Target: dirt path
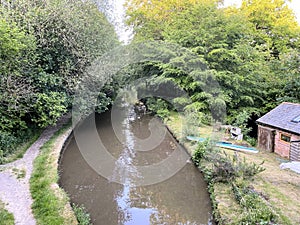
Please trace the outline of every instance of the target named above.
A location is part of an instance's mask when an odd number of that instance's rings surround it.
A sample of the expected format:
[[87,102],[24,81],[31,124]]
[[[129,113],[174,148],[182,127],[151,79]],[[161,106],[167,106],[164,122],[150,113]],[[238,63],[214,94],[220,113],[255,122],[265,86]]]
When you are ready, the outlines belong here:
[[29,188],[29,181],[32,173],[33,167],[33,163],[34,159],[38,156],[40,148],[52,137],[54,133],[60,129],[69,119],[71,115],[66,115],[59,120],[56,126],[46,128],[37,141],[27,150],[22,159],[16,161],[5,165],[0,165],[0,198],[6,205],[6,209],[14,215],[16,225],[35,225],[36,222],[32,213],[31,208],[32,203],[32,199]]

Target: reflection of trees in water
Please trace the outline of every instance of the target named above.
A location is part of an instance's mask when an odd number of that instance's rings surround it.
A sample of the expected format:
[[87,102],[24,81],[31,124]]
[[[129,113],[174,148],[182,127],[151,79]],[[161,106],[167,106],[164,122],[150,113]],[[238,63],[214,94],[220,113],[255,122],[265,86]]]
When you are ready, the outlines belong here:
[[[152,164],[158,162],[167,157],[173,150],[175,144],[170,134],[166,135],[159,148],[144,152],[134,151],[136,142],[132,139],[135,135],[143,139],[152,134],[146,129],[149,128],[149,123],[152,117],[145,116],[141,120],[137,119],[129,122],[128,117],[122,122],[127,131],[122,131],[126,134],[125,141],[126,146],[121,154],[119,159],[126,159],[127,163],[123,166],[128,167],[128,171],[132,171],[134,174],[126,174],[127,184],[114,196],[118,206],[118,215],[119,223],[124,224],[131,224],[130,222],[137,224],[143,223],[160,224],[207,224],[210,219],[211,206],[207,192],[201,190],[206,190],[206,185],[196,168],[190,164],[186,166],[177,174],[172,178],[160,183],[153,185],[137,187],[133,187],[130,181],[133,175],[138,176],[136,169],[136,165],[141,164]],[[141,216],[145,217],[140,221],[132,221]],[[122,171],[122,167],[118,168]]]
[[[60,168],[62,185],[70,195],[72,201],[80,205],[83,204],[91,215],[94,224],[136,224],[140,225],[151,224],[166,224],[170,225],[179,224],[198,224],[207,224],[210,216],[211,208],[209,198],[206,192],[206,185],[198,171],[192,164],[188,164],[174,176],[164,182],[153,185],[138,187],[132,187],[130,183],[126,186],[111,182],[100,176],[86,163],[77,147],[75,140],[72,138],[67,146],[62,159]],[[127,160],[125,156],[121,156],[124,152],[124,145],[118,142],[110,123],[110,112],[96,117],[99,134],[105,145],[117,159],[121,157]],[[164,157],[166,152],[171,152],[170,136],[166,135],[166,140],[159,149],[145,152],[139,152],[133,153],[132,158],[136,157],[140,154],[146,154],[145,158],[151,162],[155,159],[155,161]],[[140,130],[137,130],[141,135],[150,134],[144,129],[147,129],[147,124],[152,117],[149,117],[146,121],[142,118],[136,121],[136,126],[140,126]],[[145,164],[139,158],[137,162],[132,162],[132,166],[136,165]],[[139,223],[138,218],[146,223]],[[130,150],[126,154],[131,155]],[[142,129],[145,134],[141,134]],[[126,121],[132,125],[132,122]]]
[[131,188],[130,191],[130,207],[141,208],[149,208],[154,210],[150,217],[151,224],[201,224],[209,224],[211,217],[210,213],[211,206],[207,194],[198,195],[201,188],[205,188],[205,183],[199,178],[199,174],[194,173],[188,167],[192,167],[189,165],[181,171],[181,173],[176,175],[178,179],[170,179],[162,183],[154,185]]

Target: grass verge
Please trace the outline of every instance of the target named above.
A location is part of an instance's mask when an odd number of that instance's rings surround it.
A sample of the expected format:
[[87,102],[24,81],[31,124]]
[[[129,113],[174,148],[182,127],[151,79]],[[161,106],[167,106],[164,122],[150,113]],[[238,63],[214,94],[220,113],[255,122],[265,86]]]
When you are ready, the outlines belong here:
[[4,205],[5,204],[0,201],[0,225],[14,225],[14,219],[13,214],[9,213],[5,208]]
[[64,191],[57,186],[58,178],[57,164],[61,148],[66,137],[70,131],[70,123],[54,134],[52,138],[47,142],[44,145],[40,150],[39,156],[35,159],[33,172],[30,181],[30,190],[33,200],[32,208],[34,216],[37,221],[37,224],[46,225],[61,225],[63,224],[68,225],[77,224],[77,221],[69,203],[69,199]]

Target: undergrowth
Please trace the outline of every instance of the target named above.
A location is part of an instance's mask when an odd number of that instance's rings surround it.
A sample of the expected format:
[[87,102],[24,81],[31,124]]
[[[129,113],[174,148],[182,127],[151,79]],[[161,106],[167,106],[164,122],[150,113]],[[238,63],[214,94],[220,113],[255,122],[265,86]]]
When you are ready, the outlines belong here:
[[258,193],[252,188],[244,183],[240,183],[236,182],[238,183],[232,183],[232,188],[235,198],[238,203],[243,209],[243,213],[239,222],[241,224],[260,224],[258,225],[276,224],[277,216],[275,212],[273,211],[271,207],[269,207],[267,201]]
[[42,129],[35,127],[33,127],[26,130],[18,131],[20,132],[14,135],[11,134],[6,132],[0,131],[0,164],[3,164],[11,162],[17,159],[22,158],[27,149],[38,139],[42,132]]
[[232,156],[229,155],[217,148],[212,141],[208,140],[204,142],[199,143],[192,157],[195,164],[201,169],[208,184],[208,191],[209,191],[212,203],[215,220],[220,224],[224,224],[218,208],[218,203],[214,191],[214,185],[219,182],[224,183],[229,183],[232,187],[232,191],[235,197],[235,200],[245,212],[239,216],[237,224],[254,225],[266,225],[277,224],[278,216],[267,201],[249,185],[249,184],[255,175],[265,170],[262,166],[263,162],[259,165],[254,163],[248,163],[245,158],[241,159],[237,152]]

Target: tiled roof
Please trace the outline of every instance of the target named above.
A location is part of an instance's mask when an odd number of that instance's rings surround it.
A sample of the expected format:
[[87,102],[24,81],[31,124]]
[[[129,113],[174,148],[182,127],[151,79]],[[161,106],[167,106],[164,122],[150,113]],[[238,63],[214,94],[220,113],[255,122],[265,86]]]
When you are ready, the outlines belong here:
[[257,120],[258,123],[261,124],[267,125],[289,131],[293,133],[300,134],[300,122],[298,123],[292,122],[292,120],[299,116],[300,116],[300,104],[284,102]]

